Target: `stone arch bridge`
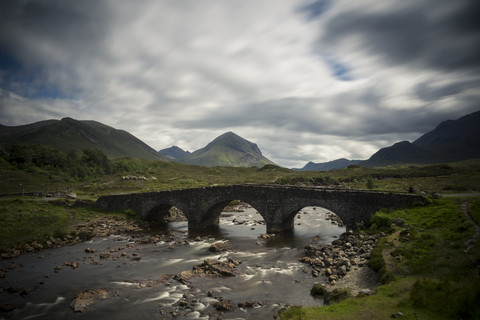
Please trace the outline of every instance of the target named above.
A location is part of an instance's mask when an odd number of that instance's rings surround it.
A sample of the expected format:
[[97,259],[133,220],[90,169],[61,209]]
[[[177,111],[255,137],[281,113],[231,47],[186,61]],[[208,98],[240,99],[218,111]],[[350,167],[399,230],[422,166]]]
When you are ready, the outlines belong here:
[[121,210],[130,209],[146,220],[160,220],[167,215],[172,206],[179,208],[187,218],[189,230],[200,230],[211,226],[218,225],[221,211],[233,200],[241,200],[248,203],[256,209],[266,221],[266,228],[268,233],[274,233],[286,231],[293,229],[295,216],[303,208],[309,206],[317,206],[325,208],[337,214],[347,226],[353,228],[360,222],[369,224],[370,215],[383,208],[393,209],[410,207],[417,203],[426,203],[426,198],[416,195],[396,193],[341,189],[335,189],[289,186],[257,185],[230,185],[144,193],[138,193],[103,196],[96,201],[96,206],[107,210]]

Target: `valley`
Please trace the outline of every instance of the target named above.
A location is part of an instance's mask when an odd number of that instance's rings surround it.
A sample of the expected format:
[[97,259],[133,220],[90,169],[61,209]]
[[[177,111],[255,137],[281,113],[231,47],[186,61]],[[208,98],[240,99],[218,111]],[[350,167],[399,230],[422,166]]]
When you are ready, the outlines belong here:
[[[138,154],[114,153],[106,146],[117,147],[109,138],[117,130],[90,122],[63,119],[13,128],[0,127],[3,144],[0,159],[0,281],[2,300],[0,317],[7,319],[34,317],[41,319],[61,319],[72,316],[83,319],[102,318],[112,314],[117,318],[129,318],[141,314],[143,318],[239,319],[318,319],[341,319],[402,317],[406,319],[469,319],[479,316],[479,277],[480,245],[476,233],[479,223],[480,160],[474,158],[438,163],[412,160],[375,167],[343,159],[326,164],[340,167],[326,171],[292,170],[278,166],[263,156],[258,146],[230,132],[219,137],[205,147],[189,154],[178,148],[166,157],[133,139],[145,156]],[[354,231],[346,227],[337,214],[321,207],[304,207],[293,219],[294,228],[287,233],[267,233],[270,220],[264,219],[246,198],[236,200],[223,208],[218,226],[202,233],[194,232],[178,208],[170,208],[161,225],[143,221],[132,209],[106,210],[94,206],[95,201],[105,195],[167,191],[212,187],[227,188],[233,185],[334,190],[345,194],[359,190],[420,195],[428,202],[397,210],[384,208],[372,213],[370,220],[357,223]],[[53,143],[50,134],[57,130],[63,135],[67,132],[77,150],[64,147],[66,142]],[[412,149],[407,143],[400,143],[393,152],[380,153],[397,157],[397,150]],[[42,144],[29,138],[38,135],[51,144]],[[436,140],[430,135],[425,135],[422,146]]]

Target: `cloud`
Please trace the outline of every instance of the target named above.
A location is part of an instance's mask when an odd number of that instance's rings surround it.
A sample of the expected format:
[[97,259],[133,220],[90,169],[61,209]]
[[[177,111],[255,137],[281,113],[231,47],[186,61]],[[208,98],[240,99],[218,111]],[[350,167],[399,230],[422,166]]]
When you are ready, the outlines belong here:
[[337,2],[341,10],[324,25],[325,30],[320,43],[336,46],[346,42],[355,43],[355,48],[371,55],[375,55],[383,59],[386,64],[401,65],[409,64],[413,68],[428,68],[445,71],[461,70],[478,73],[480,65],[480,23],[478,17],[480,13],[480,2],[469,0],[450,1],[446,0],[411,1],[401,2],[388,0],[382,5],[386,7],[376,10],[360,10],[356,7],[347,5],[341,1]]
[[73,117],[79,119],[93,119],[130,132],[156,149],[177,145],[191,151],[202,147],[222,133],[232,131],[257,144],[268,158],[284,166],[299,167],[310,161],[320,162],[340,158],[367,158],[378,149],[401,140],[413,140],[447,119],[454,119],[478,109],[480,47],[479,42],[478,1],[458,0],[383,1],[311,0],[229,1],[112,1],[7,0],[0,2],[0,115],[2,124],[15,125],[52,118]]

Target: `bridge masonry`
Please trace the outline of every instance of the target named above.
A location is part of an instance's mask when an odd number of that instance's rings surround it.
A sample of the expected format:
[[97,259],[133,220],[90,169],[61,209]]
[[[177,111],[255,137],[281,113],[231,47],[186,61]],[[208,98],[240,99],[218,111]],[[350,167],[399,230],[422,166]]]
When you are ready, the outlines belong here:
[[411,207],[418,203],[427,203],[426,198],[416,195],[396,193],[341,189],[311,188],[307,187],[260,185],[232,185],[228,186],[222,186],[155,192],[102,196],[97,200],[96,205],[101,208],[111,210],[123,210],[130,209],[137,213],[144,220],[162,220],[167,215],[170,208],[174,206],[181,210],[187,218],[189,231],[201,230],[218,224],[221,211],[233,200],[242,200],[254,207],[262,216],[266,222],[267,233],[277,233],[293,229],[295,216],[303,208],[309,206],[317,206],[325,208],[337,214],[343,221],[346,226],[353,228],[359,223],[368,224],[372,214],[383,208],[394,209]]

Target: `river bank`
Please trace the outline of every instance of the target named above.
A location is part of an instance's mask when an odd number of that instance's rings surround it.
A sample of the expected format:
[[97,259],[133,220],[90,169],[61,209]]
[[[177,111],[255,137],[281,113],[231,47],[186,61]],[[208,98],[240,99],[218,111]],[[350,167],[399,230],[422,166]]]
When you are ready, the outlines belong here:
[[81,223],[72,226],[70,232],[59,235],[56,237],[52,236],[47,239],[41,237],[29,243],[24,244],[21,249],[17,249],[11,248],[6,252],[0,254],[0,259],[12,259],[27,253],[36,252],[47,249],[60,248],[66,246],[72,246],[91,239],[94,237],[103,237],[111,235],[118,235],[132,233],[144,233],[149,231],[149,224],[145,222],[133,220],[118,216],[106,217],[97,218],[93,221]]

